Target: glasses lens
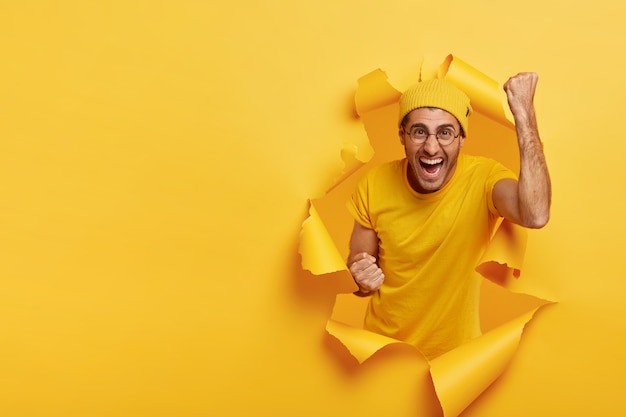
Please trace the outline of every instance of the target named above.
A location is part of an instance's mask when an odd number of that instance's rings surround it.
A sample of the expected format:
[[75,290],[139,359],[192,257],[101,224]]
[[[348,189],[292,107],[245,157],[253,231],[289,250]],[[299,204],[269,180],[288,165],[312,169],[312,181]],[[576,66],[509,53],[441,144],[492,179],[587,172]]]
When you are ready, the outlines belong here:
[[410,133],[410,136],[414,143],[421,143],[425,141],[428,137],[428,133],[422,128],[413,128]]
[[452,143],[454,141],[455,137],[454,133],[455,132],[450,129],[443,129],[437,133],[437,138],[438,142],[442,145],[448,145]]

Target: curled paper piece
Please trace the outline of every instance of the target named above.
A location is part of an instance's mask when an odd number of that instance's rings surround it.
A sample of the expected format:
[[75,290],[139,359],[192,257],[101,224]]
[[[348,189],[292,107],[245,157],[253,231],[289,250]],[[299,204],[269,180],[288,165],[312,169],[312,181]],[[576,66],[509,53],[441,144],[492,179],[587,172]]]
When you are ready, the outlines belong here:
[[444,78],[461,88],[469,97],[474,110],[483,114],[489,118],[502,124],[508,127],[513,127],[513,124],[505,109],[509,108],[503,104],[506,97],[496,81],[476,69],[453,55],[448,55],[439,68],[438,78]]
[[351,326],[331,319],[327,321],[326,329],[328,333],[340,340],[353,356],[357,359],[359,363],[362,363],[384,347],[395,344],[401,344],[405,345],[405,343],[399,341],[385,336],[370,332],[361,328]]
[[309,217],[303,222],[300,239],[299,251],[302,256],[302,265],[304,269],[308,270],[317,275],[346,269],[346,265],[339,253],[327,229],[314,206],[313,202],[310,202]]
[[369,298],[365,297],[358,297],[352,294],[337,294],[332,314],[326,325],[327,332],[341,341],[359,363],[362,363],[377,352],[388,345],[397,344],[407,344],[395,339],[374,333],[363,329],[363,319]]
[[430,370],[437,394],[444,411],[444,416],[457,416],[500,376],[512,359],[516,351],[525,326],[532,319],[539,307],[492,330],[469,342],[430,361]]
[[359,87],[355,95],[355,102],[357,113],[361,116],[366,113],[389,105],[393,105],[399,101],[401,93],[390,85],[387,81],[387,76],[382,70],[377,69],[359,79]]
[[[431,374],[436,391],[446,416],[457,416],[498,377],[514,355],[525,325],[533,316],[536,309],[489,331],[475,339],[431,361]],[[402,149],[396,142],[397,109],[400,92],[390,85],[384,72],[379,69],[359,78],[355,101],[356,107],[375,152],[374,157],[365,164],[365,168],[390,160],[403,157]],[[387,346],[407,343],[364,330],[362,325],[367,298],[338,293],[332,315],[327,322],[326,331],[340,341],[349,352],[361,363],[368,359]],[[444,77],[457,85],[469,95],[475,112],[481,114],[485,120],[492,120],[509,134],[514,135],[514,127],[505,114],[502,98],[506,98],[497,82],[450,54],[440,67],[438,77]],[[304,267],[316,274],[347,270],[344,260],[337,248],[347,247],[350,231],[346,228],[345,235],[340,235],[326,228],[326,223],[311,203],[310,217],[303,223],[300,248]],[[488,247],[476,269],[479,273],[495,282],[506,284],[509,279],[518,277],[522,269],[527,237],[527,230],[503,220],[494,234]],[[335,203],[327,212],[336,217],[345,211],[345,203],[350,193],[337,183],[323,199]],[[514,142],[500,141],[498,147],[517,146]],[[355,172],[357,164],[346,163],[347,171]],[[340,177],[341,182],[353,177],[348,174]],[[480,122],[477,134],[476,128],[472,134],[480,138]]]

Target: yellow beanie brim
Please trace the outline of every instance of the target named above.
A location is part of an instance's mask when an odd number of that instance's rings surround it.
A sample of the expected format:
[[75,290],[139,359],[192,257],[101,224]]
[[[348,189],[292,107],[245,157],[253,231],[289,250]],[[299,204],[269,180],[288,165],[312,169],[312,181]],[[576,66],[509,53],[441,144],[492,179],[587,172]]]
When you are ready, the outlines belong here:
[[433,79],[418,83],[405,91],[400,98],[399,126],[406,115],[417,108],[430,107],[442,109],[453,115],[457,119],[461,126],[466,137],[468,133],[468,119],[472,112],[469,97],[463,92],[451,83],[443,79]]

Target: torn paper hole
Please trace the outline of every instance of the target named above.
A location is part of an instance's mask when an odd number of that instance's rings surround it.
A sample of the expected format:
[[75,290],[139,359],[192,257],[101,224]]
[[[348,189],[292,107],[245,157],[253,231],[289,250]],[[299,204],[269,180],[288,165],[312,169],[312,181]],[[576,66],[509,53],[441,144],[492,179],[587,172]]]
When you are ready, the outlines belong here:
[[[303,224],[299,250],[304,268],[317,275],[339,271],[348,274],[345,262],[353,221],[344,206],[362,172],[383,162],[404,157],[403,151],[397,140],[396,121],[400,92],[389,84],[383,71],[377,70],[359,78],[355,101],[357,110],[375,152],[370,161],[361,161],[354,157],[359,151],[347,143],[342,152],[345,168],[338,181],[323,198],[311,202],[309,216]],[[445,416],[456,416],[481,394],[501,373],[514,355],[525,326],[542,305],[485,333],[476,339],[430,361],[433,383]],[[458,86],[468,94],[475,112],[472,118],[472,134],[465,142],[464,151],[471,154],[483,155],[497,160],[518,173],[519,159],[514,129],[503,92],[497,82],[450,54],[439,67],[438,78],[445,78]],[[327,323],[326,331],[339,340],[360,363],[374,356],[384,347],[402,342],[364,330],[361,325],[367,300],[348,294],[338,294],[333,314]],[[527,237],[526,229],[502,220],[476,270],[487,278],[507,288],[512,280],[517,280],[521,276]]]

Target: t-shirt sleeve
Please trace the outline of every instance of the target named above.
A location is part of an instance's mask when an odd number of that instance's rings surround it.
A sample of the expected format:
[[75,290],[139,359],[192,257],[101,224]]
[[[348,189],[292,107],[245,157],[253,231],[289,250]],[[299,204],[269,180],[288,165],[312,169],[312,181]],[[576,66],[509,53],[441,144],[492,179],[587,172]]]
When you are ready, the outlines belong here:
[[369,197],[368,199],[369,187],[369,182],[368,180],[369,176],[364,176],[358,183],[351,197],[346,204],[348,210],[355,220],[365,227],[370,229],[374,229],[370,216]]
[[490,171],[486,182],[485,189],[487,197],[487,201],[488,205],[490,211],[493,215],[500,216],[494,204],[493,199],[493,190],[497,182],[503,179],[507,179],[508,178],[516,180],[518,179],[518,176],[511,170],[498,162],[494,161],[493,166]]

